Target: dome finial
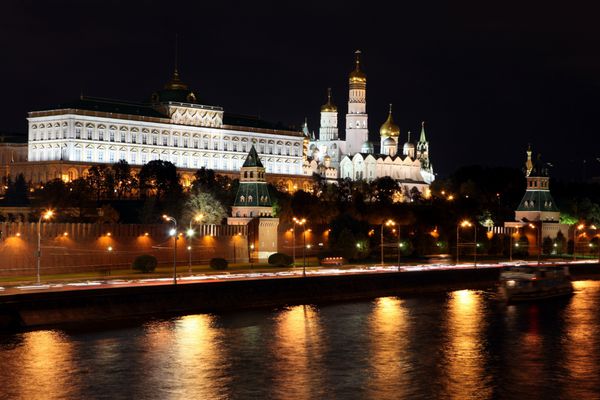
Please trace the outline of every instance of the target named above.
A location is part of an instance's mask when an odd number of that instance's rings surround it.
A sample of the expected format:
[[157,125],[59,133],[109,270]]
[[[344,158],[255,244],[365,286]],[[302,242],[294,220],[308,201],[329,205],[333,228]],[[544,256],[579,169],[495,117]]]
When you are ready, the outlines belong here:
[[356,70],[359,71],[360,69],[360,57],[361,51],[357,49],[355,52],[355,58],[356,58],[355,62],[356,66]]
[[327,93],[327,103],[322,106],[321,107],[321,112],[337,112],[337,107],[332,103],[331,96],[332,98],[331,92],[331,88],[328,88]]
[[411,142],[410,137],[411,133],[412,132],[408,131],[408,138],[407,142],[410,143]]
[[389,106],[389,114],[393,113],[392,112],[392,103],[390,103]]

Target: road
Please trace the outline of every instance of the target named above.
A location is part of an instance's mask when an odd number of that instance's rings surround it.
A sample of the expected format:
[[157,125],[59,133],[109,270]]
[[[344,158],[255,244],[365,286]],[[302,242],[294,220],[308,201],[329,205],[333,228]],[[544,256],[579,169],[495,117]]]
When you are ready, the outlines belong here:
[[[133,279],[103,279],[64,283],[51,283],[36,285],[27,285],[8,287],[0,287],[0,296],[36,292],[53,292],[96,289],[105,288],[169,285],[173,283],[173,277],[163,278]],[[475,268],[473,263],[455,264],[448,264],[441,263],[433,264],[403,265],[399,266],[389,265],[384,266],[376,265],[353,266],[348,268],[330,268],[306,269],[306,277],[317,276],[359,274],[388,273],[408,272],[438,270],[469,269]],[[240,280],[251,280],[266,279],[289,278],[293,277],[302,278],[303,274],[302,268],[297,267],[292,270],[276,272],[227,273],[217,274],[202,274],[186,276],[179,276],[177,280],[178,284]],[[499,268],[512,265],[527,265],[536,266],[538,262],[529,262],[517,261],[511,262],[477,263],[476,268]],[[539,265],[546,265],[597,264],[598,260],[566,261],[562,260],[555,262],[544,262]]]

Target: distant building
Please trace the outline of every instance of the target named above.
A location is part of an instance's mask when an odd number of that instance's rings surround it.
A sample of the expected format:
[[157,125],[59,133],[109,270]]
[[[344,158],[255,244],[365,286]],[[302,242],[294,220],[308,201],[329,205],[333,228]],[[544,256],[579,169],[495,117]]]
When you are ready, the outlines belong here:
[[539,240],[548,237],[552,239],[556,238],[560,231],[565,238],[568,238],[570,225],[560,223],[560,212],[550,192],[550,180],[548,169],[541,159],[540,154],[533,162],[531,148],[527,148],[527,159],[525,164],[526,186],[526,191],[515,212],[515,221],[505,222],[504,226],[507,233],[514,234],[518,232],[526,234],[533,249],[537,249],[540,245]]
[[232,207],[232,216],[228,218],[228,225],[241,225],[248,226],[248,241],[250,257],[264,260],[277,251],[278,239],[277,230],[280,219],[272,217],[272,205],[266,180],[266,171],[253,145],[244,163],[241,168],[239,177],[240,181],[238,191]]
[[391,104],[387,119],[380,128],[380,141],[377,152],[374,144],[368,140],[368,116],[366,108],[366,88],[367,78],[360,64],[360,51],[356,51],[355,69],[349,75],[348,112],[346,116],[345,139],[339,138],[338,125],[338,109],[332,99],[331,88],[327,93],[327,101],[321,108],[319,138],[312,137],[305,126],[304,135],[310,139],[304,163],[306,174],[317,173],[328,179],[337,178],[368,181],[387,176],[399,182],[406,193],[414,189],[424,194],[435,178],[429,152],[429,145],[425,133],[424,122],[421,127],[421,134],[416,146],[411,141],[409,132],[406,141],[400,150],[400,128],[393,122]]

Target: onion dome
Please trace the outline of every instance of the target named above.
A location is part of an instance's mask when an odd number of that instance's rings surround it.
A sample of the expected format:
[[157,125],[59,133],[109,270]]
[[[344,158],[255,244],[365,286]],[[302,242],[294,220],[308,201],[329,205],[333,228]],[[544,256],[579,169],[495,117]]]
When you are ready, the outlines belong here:
[[349,77],[350,82],[353,83],[366,83],[366,75],[360,68],[360,56],[361,52],[360,50],[356,50],[355,55],[356,53],[355,68],[350,74]]
[[192,103],[196,103],[197,101],[196,95],[189,88],[187,84],[182,81],[179,75],[178,69],[176,68],[170,80],[164,85],[163,90],[161,90],[152,94],[151,99],[152,103],[167,102],[171,101],[173,102]]
[[325,160],[323,161],[331,161],[331,157],[329,155],[325,155],[323,159]]
[[405,153],[409,151],[410,150],[414,150],[415,148],[414,144],[409,142],[406,142],[403,147],[403,149]]
[[367,140],[368,141],[363,142],[362,146],[361,147],[361,153],[365,153],[372,154],[374,153],[374,147],[373,143]]
[[383,143],[384,146],[395,146],[396,144],[395,140],[390,137],[389,137],[385,139]]
[[331,88],[328,88],[328,98],[327,103],[321,106],[321,112],[337,112],[337,107],[332,103],[331,96]]
[[388,117],[384,124],[381,126],[380,131],[380,136],[383,137],[398,137],[400,134],[400,129],[394,122],[392,116],[392,106],[390,103],[390,107]]

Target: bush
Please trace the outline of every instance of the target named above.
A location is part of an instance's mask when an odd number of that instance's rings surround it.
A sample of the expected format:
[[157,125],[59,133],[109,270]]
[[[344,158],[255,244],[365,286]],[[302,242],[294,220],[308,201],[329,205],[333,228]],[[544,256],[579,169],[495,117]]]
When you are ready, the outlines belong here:
[[270,255],[268,259],[269,264],[277,267],[281,267],[288,266],[292,265],[293,261],[292,257],[282,253],[275,253],[271,255]]
[[157,264],[157,260],[155,256],[144,254],[146,255],[141,255],[135,258],[132,264],[132,269],[136,270],[142,273],[150,273],[155,271]]
[[209,264],[210,268],[214,269],[215,270],[224,270],[228,268],[228,261],[222,258],[212,258]]

